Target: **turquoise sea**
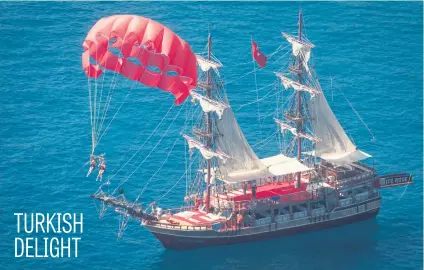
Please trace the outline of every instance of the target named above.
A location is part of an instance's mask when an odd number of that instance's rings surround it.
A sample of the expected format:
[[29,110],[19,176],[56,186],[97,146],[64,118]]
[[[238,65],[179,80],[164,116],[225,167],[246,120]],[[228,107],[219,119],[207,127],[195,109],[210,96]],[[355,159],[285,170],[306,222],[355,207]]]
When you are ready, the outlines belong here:
[[[1,2],[0,8],[0,269],[277,269],[422,269],[423,147],[423,6],[421,2],[103,2]],[[121,240],[117,241],[118,215],[110,210],[99,220],[95,206],[89,197],[98,187],[93,177],[85,178],[86,168],[82,168],[91,150],[87,79],[81,68],[82,43],[91,26],[100,18],[115,14],[134,14],[148,17],[167,25],[187,41],[196,52],[204,51],[209,27],[213,40],[213,52],[224,65],[221,74],[225,80],[229,98],[247,138],[261,157],[278,153],[277,141],[272,138],[264,145],[259,143],[276,131],[271,114],[275,108],[275,98],[265,98],[270,89],[265,87],[276,80],[272,72],[282,66],[281,53],[273,56],[268,67],[256,73],[260,98],[265,97],[259,108],[262,119],[258,124],[257,104],[239,107],[256,99],[254,75],[244,75],[252,70],[250,40],[252,35],[263,53],[269,55],[282,44],[287,45],[280,32],[296,33],[298,7],[303,9],[306,35],[316,46],[313,51],[315,67],[329,102],[341,123],[360,148],[371,154],[380,173],[411,172],[415,177],[415,185],[382,190],[383,199],[381,212],[376,219],[329,230],[260,242],[180,252],[166,251],[155,238],[135,222],[130,223]],[[165,92],[136,85],[114,120],[98,149],[106,154],[109,176],[118,170],[148,137],[172,104],[173,97]],[[17,234],[15,212],[36,213],[84,213],[84,229],[77,258],[14,258],[14,238],[23,234]],[[124,186],[127,198],[136,197],[167,156],[184,123],[184,109],[155,150]],[[149,203],[168,191],[184,172],[184,145],[181,139],[175,146],[165,165],[150,182],[140,200]],[[171,124],[180,107],[176,107],[136,157],[112,181],[113,187],[131,173],[151,151]],[[108,120],[123,102],[131,83],[123,77],[118,77]],[[161,207],[179,206],[185,192],[185,180],[181,180],[160,203]],[[343,97],[340,88],[375,135],[375,142]]]

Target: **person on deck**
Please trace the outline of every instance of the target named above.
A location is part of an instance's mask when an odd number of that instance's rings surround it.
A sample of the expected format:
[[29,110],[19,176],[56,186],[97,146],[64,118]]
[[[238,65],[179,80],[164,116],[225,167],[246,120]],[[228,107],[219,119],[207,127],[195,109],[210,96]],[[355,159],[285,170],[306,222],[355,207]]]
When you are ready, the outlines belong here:
[[158,207],[157,206],[155,213],[156,211],[156,218],[159,220],[162,215],[163,211],[162,208]]
[[156,206],[156,202],[154,200],[153,202],[148,205],[151,206],[151,211],[150,215],[151,217],[155,217],[156,218],[157,213],[156,209],[157,210]]
[[240,229],[241,229],[241,228],[243,221],[243,217],[239,212],[236,217],[237,224],[237,228]]
[[255,200],[256,198],[256,187],[257,189],[256,184],[255,182],[251,184],[253,185],[251,187],[252,191],[252,200]]
[[194,210],[198,210],[200,206],[200,199],[198,195],[195,199],[195,205]]
[[246,182],[243,182],[243,189],[244,197],[246,197],[247,190],[247,186]]
[[104,172],[106,168],[106,165],[104,160],[102,160],[101,164],[99,166],[99,172],[97,177],[96,180],[97,182],[97,179],[101,179],[99,180],[102,181],[102,177]]

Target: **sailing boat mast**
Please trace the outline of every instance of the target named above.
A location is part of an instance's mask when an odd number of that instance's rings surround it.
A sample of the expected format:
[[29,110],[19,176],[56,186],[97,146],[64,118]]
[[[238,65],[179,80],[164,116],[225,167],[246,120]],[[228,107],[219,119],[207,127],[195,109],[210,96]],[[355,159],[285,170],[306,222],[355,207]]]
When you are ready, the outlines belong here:
[[[207,161],[207,189],[206,208],[206,212],[209,213],[210,205],[210,195],[211,187],[210,189],[211,171],[211,161],[209,158]],[[206,124],[207,134],[210,134],[207,138],[207,147],[210,148],[212,143],[211,139],[212,129],[211,116],[211,112],[207,112],[206,115]],[[206,97],[210,99],[211,97],[211,89],[210,85],[211,81],[211,77],[210,70],[208,70],[207,73],[207,82]],[[208,59],[210,62],[211,58],[211,35],[209,32],[208,37]]]
[[[301,91],[297,91],[297,111],[298,115],[297,130],[298,133],[302,132],[303,120],[302,116]],[[300,42],[302,39],[302,22],[303,24],[302,16],[302,12],[300,9],[299,13],[298,28],[298,38]],[[297,71],[298,77],[298,84],[302,84],[301,62],[301,54],[299,54],[297,58],[298,62],[298,73]],[[297,158],[300,162],[301,158],[301,150],[302,152],[301,146],[302,140],[301,136],[298,136],[297,141],[298,139],[297,146]],[[297,186],[300,187],[301,172],[297,172]]]

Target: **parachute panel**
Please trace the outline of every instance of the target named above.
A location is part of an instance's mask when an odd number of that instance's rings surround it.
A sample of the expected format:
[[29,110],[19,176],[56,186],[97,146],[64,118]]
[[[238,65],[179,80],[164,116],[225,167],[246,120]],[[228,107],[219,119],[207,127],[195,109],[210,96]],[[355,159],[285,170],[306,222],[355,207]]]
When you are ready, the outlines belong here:
[[[191,89],[195,88],[197,80],[196,58],[189,45],[172,31],[168,28],[159,23],[147,18],[131,15],[116,15],[99,20],[89,32],[83,44],[84,52],[82,56],[83,68],[88,77],[97,78],[103,73],[102,68],[119,73],[129,79],[137,81],[150,87],[156,87],[172,93],[176,98],[175,103],[179,104],[187,98]],[[137,58],[141,65],[134,63],[127,58]],[[174,76],[166,73],[175,72]],[[154,67],[157,71],[150,70]]]

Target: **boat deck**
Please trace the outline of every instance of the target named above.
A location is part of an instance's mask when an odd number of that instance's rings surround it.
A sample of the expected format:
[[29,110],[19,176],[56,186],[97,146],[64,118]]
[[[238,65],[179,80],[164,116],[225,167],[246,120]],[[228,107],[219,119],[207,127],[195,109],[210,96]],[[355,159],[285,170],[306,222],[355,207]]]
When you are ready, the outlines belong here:
[[226,220],[226,218],[215,215],[211,213],[207,213],[199,210],[190,210],[181,212],[171,215],[162,215],[160,222],[162,223],[177,224],[183,226],[209,225]]
[[[299,187],[295,187],[296,180],[286,181],[277,181],[265,183],[256,187],[256,200],[270,199],[276,202],[283,203],[301,203],[308,200],[319,198],[319,194],[311,191],[316,190],[315,184],[310,184],[308,175],[302,175],[301,181]],[[228,215],[220,215],[211,213],[207,213],[201,210],[196,210],[193,206],[193,209],[187,210],[174,214],[166,214],[161,217],[159,223],[165,225],[188,226],[209,226],[227,220]],[[213,191],[211,195],[211,206],[223,209],[232,209],[236,211],[247,209],[252,200],[252,190],[250,185],[244,193],[243,188],[236,188],[223,193],[216,193]],[[358,169],[354,172],[360,180],[370,174]],[[335,182],[320,183],[320,185],[334,188]],[[204,194],[204,201],[206,201],[206,194]]]
[[[278,182],[266,184],[257,187],[256,192],[256,199],[258,200],[270,198],[274,198],[277,200],[285,199],[287,196],[284,195],[293,195],[290,200],[296,200],[296,198],[300,200],[308,199],[305,196],[305,192],[307,189],[308,183],[308,179],[302,179],[300,186],[297,189],[294,185],[294,181],[284,182]],[[246,191],[246,196],[244,193],[243,189],[237,189],[229,191],[227,193],[211,196],[214,198],[219,198],[220,200],[224,200],[237,202],[244,201],[248,201],[252,200],[252,192],[250,186]]]

